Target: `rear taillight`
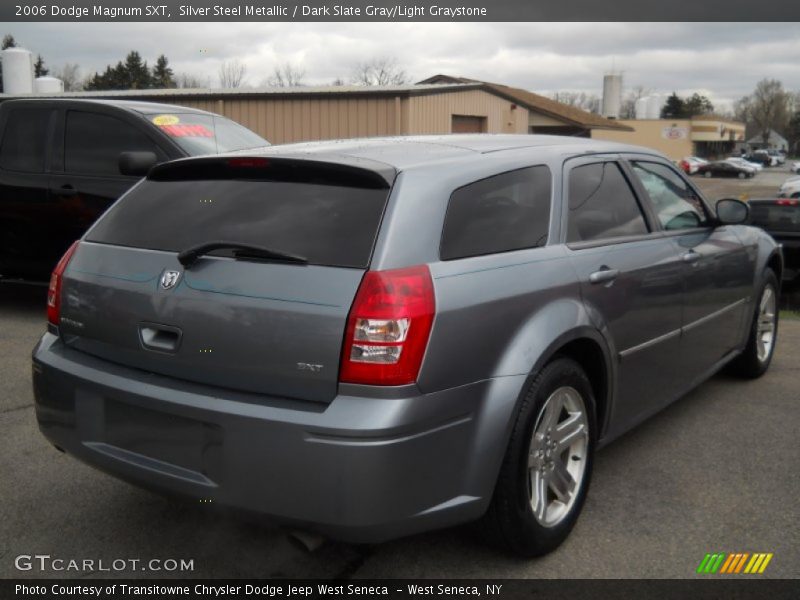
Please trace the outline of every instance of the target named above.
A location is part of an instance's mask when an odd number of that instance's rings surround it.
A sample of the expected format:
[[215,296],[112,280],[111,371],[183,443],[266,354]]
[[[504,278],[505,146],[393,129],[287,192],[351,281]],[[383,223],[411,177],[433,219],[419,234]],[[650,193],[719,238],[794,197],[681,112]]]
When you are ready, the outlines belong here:
[[799,201],[795,199],[779,199],[776,203],[781,206],[797,206],[800,202],[800,201]]
[[429,337],[435,311],[435,302],[433,284],[428,267],[423,265],[409,268],[384,271],[367,271],[361,283],[348,318],[340,374],[340,382],[374,385],[401,385],[416,382]]
[[63,274],[71,258],[78,246],[79,242],[75,241],[64,254],[57,264],[51,276],[49,285],[47,301],[47,315],[49,323],[58,326],[60,321],[61,293]]

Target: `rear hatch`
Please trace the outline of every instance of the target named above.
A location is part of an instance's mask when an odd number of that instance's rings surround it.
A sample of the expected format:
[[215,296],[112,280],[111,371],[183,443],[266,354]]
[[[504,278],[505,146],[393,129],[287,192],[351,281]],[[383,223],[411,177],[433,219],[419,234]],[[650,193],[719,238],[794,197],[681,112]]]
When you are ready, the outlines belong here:
[[[336,395],[340,354],[348,312],[372,253],[395,172],[386,169],[286,158],[218,157],[182,160],[156,167],[148,177],[117,202],[86,235],[64,273],[60,333],[69,347],[121,364],[190,381],[275,396],[327,402]],[[178,258],[180,252],[210,242],[222,242],[222,247],[200,255],[185,267]],[[286,260],[241,249],[256,245],[286,256]]]

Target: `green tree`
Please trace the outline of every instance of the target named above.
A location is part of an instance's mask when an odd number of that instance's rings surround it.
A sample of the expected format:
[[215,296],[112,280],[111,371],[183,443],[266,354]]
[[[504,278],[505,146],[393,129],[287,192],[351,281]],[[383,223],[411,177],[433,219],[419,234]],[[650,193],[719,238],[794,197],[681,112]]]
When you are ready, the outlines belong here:
[[45,67],[44,60],[41,55],[37,55],[37,59],[34,65],[34,71],[35,77],[40,77],[45,76],[49,74],[49,69]]
[[685,103],[674,91],[667,99],[667,100],[661,111],[661,118],[672,119],[683,118],[685,111]]
[[692,96],[684,101],[684,117],[689,118],[697,115],[712,114],[715,108],[708,98],[695,92]]
[[157,58],[155,66],[153,68],[151,83],[152,87],[162,89],[177,87],[173,71],[169,66],[167,57],[162,54]]
[[[89,79],[86,89],[95,91],[112,90],[149,89],[153,87],[154,79],[146,63],[137,51],[131,51],[126,57],[124,62],[120,60],[114,68],[108,65],[102,74],[97,72]],[[166,58],[164,58],[163,69],[165,74],[172,75],[172,71],[167,66]]]

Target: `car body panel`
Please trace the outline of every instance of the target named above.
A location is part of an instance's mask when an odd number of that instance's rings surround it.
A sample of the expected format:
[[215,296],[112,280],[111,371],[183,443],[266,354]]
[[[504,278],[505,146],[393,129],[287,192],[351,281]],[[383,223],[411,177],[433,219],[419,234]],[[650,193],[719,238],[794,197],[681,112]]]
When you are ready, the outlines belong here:
[[[33,355],[37,417],[42,431],[54,444],[88,463],[143,486],[236,507],[354,541],[378,541],[480,517],[489,504],[519,406],[533,378],[546,363],[578,343],[591,348],[599,417],[596,441],[604,445],[681,395],[735,357],[747,339],[758,287],[766,264],[781,264],[780,250],[765,232],[746,226],[710,224],[688,230],[663,231],[640,183],[630,183],[650,227],[645,236],[566,244],[565,175],[574,164],[616,160],[628,178],[634,177],[626,161],[643,158],[673,168],[665,157],[635,146],[543,136],[462,136],[362,140],[296,145],[270,149],[258,156],[345,163],[396,172],[368,269],[383,270],[426,265],[433,281],[436,310],[422,365],[414,384],[382,387],[337,382],[344,321],[364,270],[242,262],[209,256],[201,269],[181,272],[185,288],[156,290],[163,269],[181,270],[173,253],[82,243],[65,273],[62,326],[43,336]],[[543,164],[551,171],[553,200],[545,246],[450,260],[438,255],[448,203],[452,190],[497,174]],[[187,355],[145,352],[137,335],[141,321],[161,320],[166,314],[185,318],[160,324],[180,328]],[[290,363],[306,361],[325,363],[324,373],[292,372]],[[619,271],[615,279],[597,282],[591,276],[605,267]],[[322,343],[316,346],[310,331],[321,331]],[[205,345],[225,350],[202,356]],[[684,260],[690,250],[700,255],[700,260]],[[195,278],[213,282],[213,288],[197,284]],[[290,339],[295,320],[299,338]]]

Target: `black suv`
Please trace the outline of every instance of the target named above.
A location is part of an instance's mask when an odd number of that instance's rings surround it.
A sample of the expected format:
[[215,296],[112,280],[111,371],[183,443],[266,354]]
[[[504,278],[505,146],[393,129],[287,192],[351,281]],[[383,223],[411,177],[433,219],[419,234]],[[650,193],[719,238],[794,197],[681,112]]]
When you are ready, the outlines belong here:
[[74,240],[80,237],[105,209],[128,189],[155,164],[173,159],[268,146],[268,142],[245,127],[213,113],[178,106],[146,102],[76,99],[17,99],[0,103],[0,277],[8,279],[46,280],[59,258]]

